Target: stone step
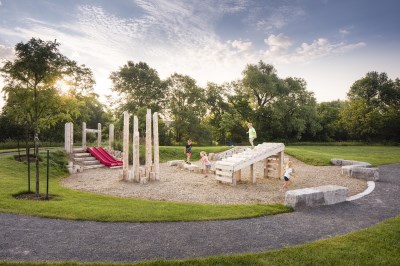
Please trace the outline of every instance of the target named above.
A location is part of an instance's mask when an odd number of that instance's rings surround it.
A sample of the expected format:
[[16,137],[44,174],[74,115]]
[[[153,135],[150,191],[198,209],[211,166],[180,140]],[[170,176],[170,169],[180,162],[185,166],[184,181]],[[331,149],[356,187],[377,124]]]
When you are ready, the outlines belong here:
[[98,160],[94,157],[77,157],[73,159],[78,162],[89,161],[93,161]]
[[92,155],[89,153],[74,153],[74,157],[89,157]]
[[86,149],[81,147],[79,148],[73,148],[73,152],[76,153],[81,153],[86,152]]
[[93,169],[105,167],[105,165],[99,164],[95,165],[89,165],[83,166],[83,168],[84,170]]
[[97,160],[89,160],[87,161],[82,161],[83,165],[94,165],[99,164],[101,163]]

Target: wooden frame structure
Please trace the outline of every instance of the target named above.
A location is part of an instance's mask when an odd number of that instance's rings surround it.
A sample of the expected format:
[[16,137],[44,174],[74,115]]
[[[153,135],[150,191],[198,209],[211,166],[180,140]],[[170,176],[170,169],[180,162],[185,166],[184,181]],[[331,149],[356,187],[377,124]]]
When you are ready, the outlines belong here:
[[262,143],[253,148],[249,148],[242,152],[234,154],[230,157],[217,161],[215,165],[216,173],[215,177],[218,181],[231,183],[232,185],[236,186],[237,182],[241,180],[241,170],[246,167],[250,167],[250,179],[254,185],[256,182],[256,178],[254,174],[254,164],[261,161],[264,161],[264,177],[281,177],[283,173],[284,155],[284,143]]

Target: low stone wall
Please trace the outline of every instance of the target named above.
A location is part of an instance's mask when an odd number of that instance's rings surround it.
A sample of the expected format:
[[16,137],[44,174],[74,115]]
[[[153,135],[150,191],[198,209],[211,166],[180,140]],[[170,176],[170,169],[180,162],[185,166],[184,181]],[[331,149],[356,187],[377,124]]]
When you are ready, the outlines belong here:
[[333,158],[332,160],[331,158],[331,163],[335,165],[342,166],[342,175],[346,175],[354,178],[361,179],[369,181],[378,181],[379,179],[379,172],[378,168],[374,168],[370,163],[348,160]]
[[350,160],[346,160],[337,158],[332,158],[331,161],[331,163],[335,165],[340,166],[356,165],[366,167],[371,167],[371,164],[367,162],[362,162]]
[[340,186],[332,185],[326,185],[328,186],[323,186],[308,188],[292,190],[286,192],[285,199],[285,205],[292,207],[295,209],[305,207],[311,207],[323,205],[329,205],[338,203],[346,201],[347,194],[348,192],[348,188]]

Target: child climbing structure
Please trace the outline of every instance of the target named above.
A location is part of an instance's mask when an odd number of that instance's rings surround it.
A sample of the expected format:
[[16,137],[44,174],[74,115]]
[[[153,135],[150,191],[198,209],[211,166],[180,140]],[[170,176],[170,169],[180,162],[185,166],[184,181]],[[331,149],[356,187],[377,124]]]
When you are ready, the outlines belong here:
[[215,176],[218,181],[231,183],[232,185],[236,186],[237,182],[241,180],[241,170],[246,167],[250,167],[250,177],[253,184],[256,183],[256,177],[254,174],[254,164],[261,161],[264,161],[264,177],[281,177],[283,173],[284,143],[262,143],[253,148],[249,148],[242,152],[234,154],[229,157],[216,162],[215,167]]

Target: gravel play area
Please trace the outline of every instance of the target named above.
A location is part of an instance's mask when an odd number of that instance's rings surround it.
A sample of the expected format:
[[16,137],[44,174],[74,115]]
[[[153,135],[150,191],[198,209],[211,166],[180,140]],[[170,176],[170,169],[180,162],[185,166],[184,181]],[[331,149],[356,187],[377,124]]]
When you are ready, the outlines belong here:
[[[284,202],[285,191],[280,190],[284,181],[276,178],[262,178],[263,164],[259,162],[254,165],[254,172],[257,178],[257,183],[253,185],[249,179],[249,169],[243,169],[242,174],[242,180],[235,186],[225,183],[219,183],[211,173],[206,178],[204,174],[193,173],[173,166],[169,166],[165,163],[160,164],[160,181],[152,181],[144,184],[122,181],[122,169],[110,169],[106,167],[98,169],[86,170],[81,173],[74,174],[61,180],[61,184],[66,187],[77,190],[122,197],[137,198],[166,201],[223,204],[239,204],[258,203],[271,204]],[[327,185],[336,185],[348,187],[350,196],[357,194],[365,190],[367,186],[367,181],[356,179],[341,175],[341,166],[313,166],[307,165],[293,158],[289,158],[296,163],[294,167],[298,177],[293,179],[290,189],[295,189]],[[192,162],[196,164],[200,166],[200,162]]]

